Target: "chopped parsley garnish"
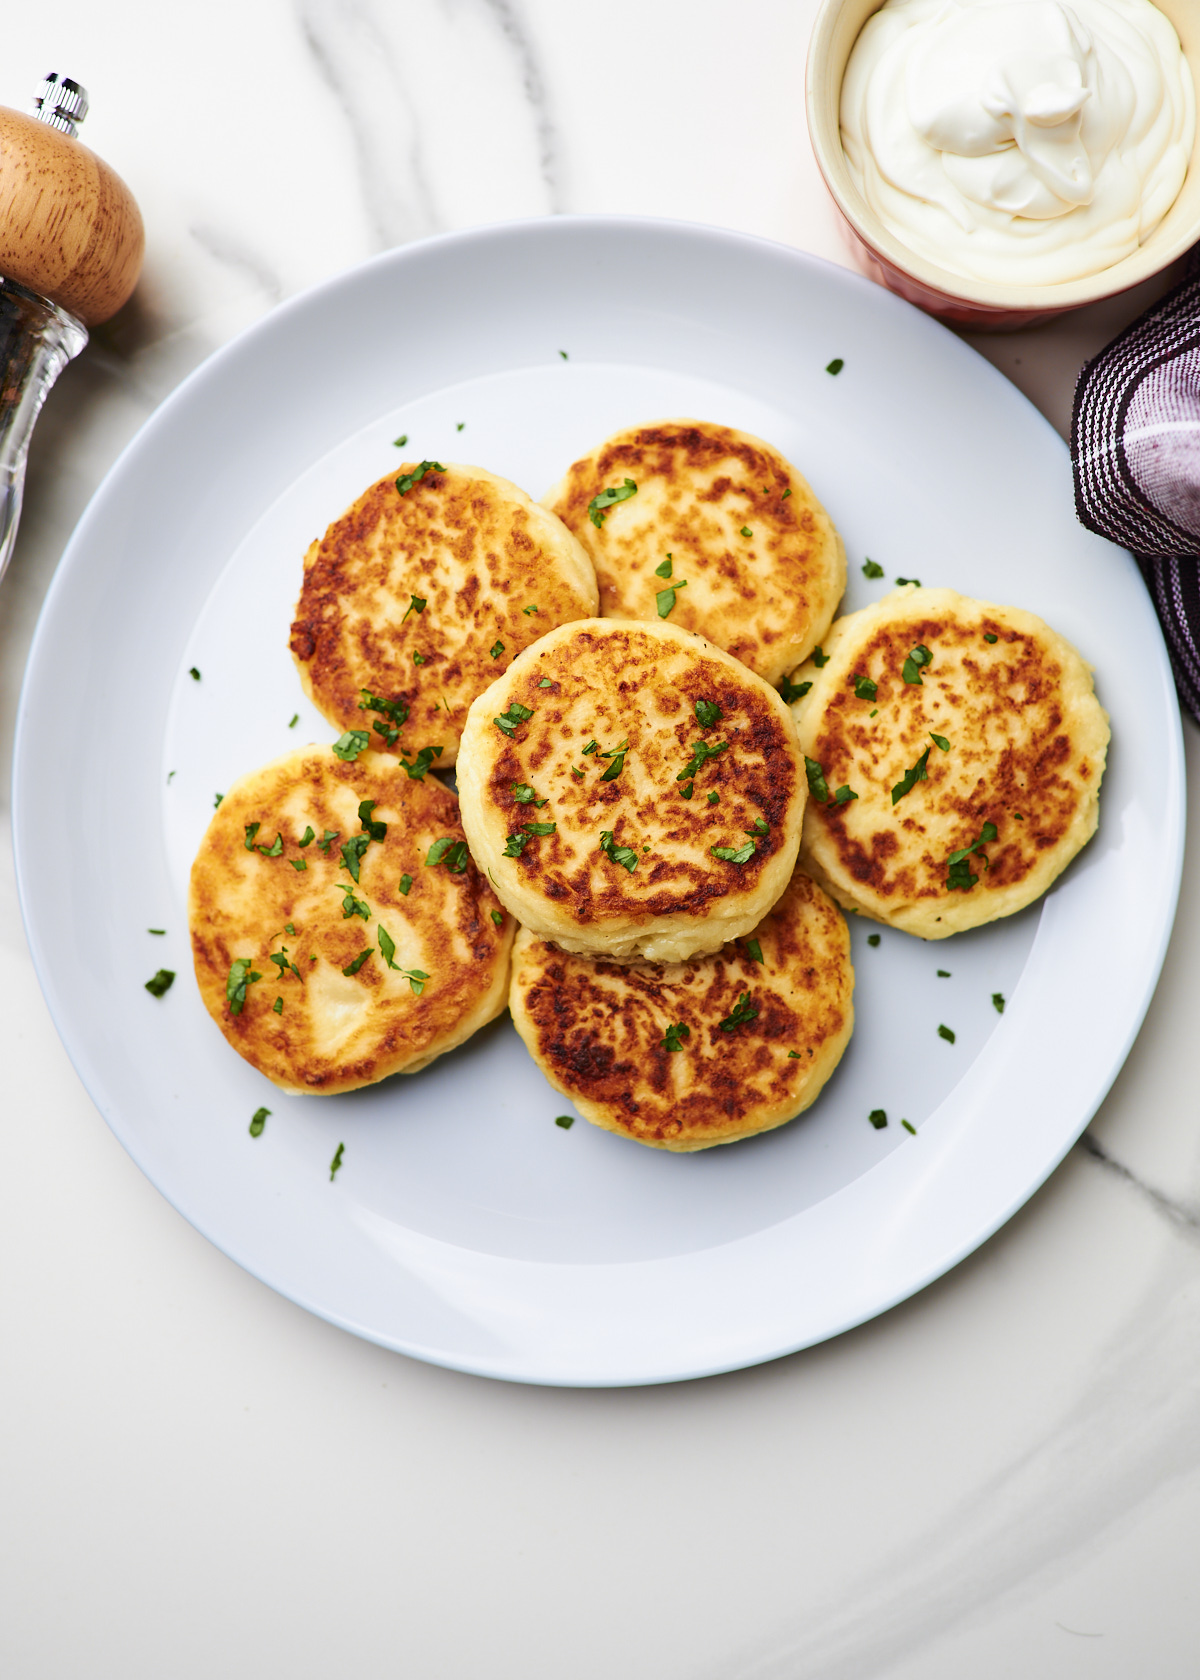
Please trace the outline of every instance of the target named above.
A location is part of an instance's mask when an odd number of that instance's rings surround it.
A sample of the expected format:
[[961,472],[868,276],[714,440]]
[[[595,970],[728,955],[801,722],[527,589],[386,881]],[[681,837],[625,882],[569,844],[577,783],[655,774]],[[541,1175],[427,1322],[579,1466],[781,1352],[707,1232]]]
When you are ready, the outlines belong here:
[[995,644],[999,639],[997,635],[989,632],[984,632],[984,640],[991,644]]
[[545,677],[543,677],[539,682],[538,686],[544,688],[552,688],[554,684],[553,680]]
[[403,434],[393,441],[393,446],[402,448],[406,446],[408,442],[408,434]]
[[694,791],[694,781],[689,781],[684,787],[680,789],[680,795],[684,800],[689,800],[693,797]]
[[504,713],[493,719],[497,727],[509,738],[513,738],[517,727],[533,715],[533,709],[514,701]]
[[597,529],[603,526],[608,511],[612,506],[630,499],[637,491],[637,486],[631,478],[626,477],[623,486],[605,489],[592,499],[588,507],[588,517]]
[[670,1052],[679,1052],[684,1048],[683,1041],[690,1037],[690,1028],[683,1021],[667,1027],[664,1038],[660,1043],[660,1047]]
[[395,481],[397,490],[401,497],[405,495],[431,471],[443,473],[446,469],[442,464],[429,460],[424,460],[410,473],[402,475]]
[[994,1007],[999,1014],[1003,1014],[1005,1009],[1005,999],[1002,993],[997,992],[992,994],[992,1003]]
[[347,919],[356,914],[366,922],[370,919],[371,912],[366,902],[356,897],[353,886],[348,884],[335,882],[331,884],[344,895],[342,911],[343,919]]
[[498,928],[504,926],[504,917],[503,913],[497,910],[493,909],[489,913],[493,922]]
[[526,834],[537,837],[543,837],[556,832],[557,823],[553,822],[532,822],[522,825]]
[[769,825],[765,819],[760,816],[754,820],[749,829],[743,832],[753,835],[766,835],[769,831]]
[[466,841],[448,837],[441,837],[431,845],[425,861],[427,867],[443,865],[452,873],[464,872],[469,861],[469,850]]
[[371,840],[381,841],[386,837],[388,825],[384,821],[374,820],[372,814],[377,802],[370,800],[364,800],[359,803],[358,814],[362,829]]
[[760,1012],[758,1006],[752,1002],[749,993],[741,993],[730,1015],[719,1023],[720,1030],[731,1033],[738,1027],[757,1019]]
[[757,849],[757,843],[751,838],[738,848],[726,847],[710,847],[710,854],[720,860],[729,862],[739,866],[743,865],[753,856]]
[[269,960],[278,967],[281,982],[286,979],[286,975],[290,971],[300,980],[301,976],[300,971],[287,955],[287,947],[283,947],[280,952],[271,954]]
[[956,1040],[956,1036],[953,1030],[943,1024],[939,1024],[937,1031],[938,1036],[949,1043],[953,1044]]
[[361,860],[371,841],[370,834],[360,833],[344,843],[340,848],[342,866],[346,867],[355,882],[359,883]]
[[791,1049],[788,1053],[788,1059],[802,1059],[800,1052]]
[[819,762],[805,755],[805,766],[809,790],[813,798],[821,803],[829,802],[830,794],[823,768]]
[[520,857],[525,846],[528,842],[530,836],[523,832],[507,835],[506,844],[501,856],[515,858]]
[[951,853],[947,861],[948,872],[946,885],[949,890],[971,891],[979,878],[971,869],[969,860],[974,855],[978,855],[985,868],[989,867],[989,861],[980,850],[983,845],[994,842],[998,837],[997,825],[986,821],[978,838],[969,846]]
[[927,747],[915,764],[907,770],[901,780],[891,789],[891,799],[893,807],[920,781],[928,780],[927,764],[931,748]]
[[374,951],[374,947],[365,947],[350,963],[342,969],[343,975],[351,976],[357,973]]
[[876,1129],[884,1129],[887,1125],[887,1120],[886,1111],[879,1109],[875,1109],[870,1112],[868,1118],[871,1125]]
[[322,840],[317,843],[318,848],[324,855],[328,856],[332,842],[340,837],[340,831],[333,831],[325,830]]
[[598,757],[612,760],[608,767],[599,779],[603,782],[615,781],[619,776],[623,768],[628,747],[628,737],[618,747],[607,751],[600,751]]
[[863,674],[855,677],[855,697],[860,699],[874,701],[877,697],[877,684],[871,679]]
[[466,422],[456,422],[456,431],[461,432],[465,427]]
[[399,885],[399,891],[403,896],[407,896],[413,883],[413,879],[410,874],[404,873],[401,878]]
[[921,580],[917,578],[911,578],[897,577],[896,582],[898,586],[902,586],[913,585],[917,587],[921,587]]
[[840,357],[836,357],[827,365],[825,370],[827,373],[835,376],[843,370],[845,364],[844,359]]
[[936,972],[937,977],[951,977],[951,971],[947,971],[939,969]]
[[583,770],[571,765],[571,773],[575,779],[582,781],[584,778],[584,774]]
[[288,725],[289,728],[294,728],[299,720],[299,714],[297,713],[293,715],[293,716]]
[[315,832],[311,825],[307,825],[304,833],[298,843],[301,848],[304,848],[311,844],[315,837]]
[[283,997],[278,995],[272,1008],[274,1013],[281,1015],[283,1011]]
[[261,980],[261,974],[252,970],[252,959],[235,959],[231,965],[227,979],[226,994],[230,1015],[239,1016],[246,1002],[247,986]]
[[598,752],[598,743],[595,739],[591,739],[582,749],[581,756],[588,756]]
[[201,673],[198,668],[193,666],[190,669],[189,673],[193,679],[198,682],[201,680]]
[[654,569],[655,575],[663,579],[667,579],[671,578],[673,569],[673,556],[670,553],[662,563]]
[[783,491],[781,499],[782,500],[788,499],[792,494],[790,486]]
[[905,684],[923,686],[923,681],[920,673],[921,669],[930,665],[932,658],[930,650],[923,645],[919,644],[912,648],[902,667],[902,676]]
[[828,662],[831,656],[825,654],[822,647],[818,646],[814,651],[812,655],[812,659],[815,666],[820,670]]
[[218,808],[223,801],[224,794],[219,792],[214,794],[214,809]]
[[410,779],[421,781],[432,766],[433,760],[441,755],[443,749],[441,745],[423,747],[411,762],[402,754],[400,758],[400,764]]
[[750,539],[752,536],[752,532],[751,528],[747,526],[743,526],[740,530],[740,534],[743,538]]
[[498,658],[505,650],[505,645],[502,641],[497,640],[490,650],[490,657],[494,660]]
[[160,936],[165,936],[166,930],[159,928],[148,928],[147,931],[150,934]]
[[411,613],[422,614],[427,604],[427,599],[410,594],[410,605],[403,616],[401,622],[403,624]]
[[608,855],[614,863],[619,864],[631,873],[637,868],[638,854],[629,847],[615,844],[612,831],[602,831],[600,837],[600,849]]
[[565,350],[560,349],[558,352],[559,356],[565,361],[569,359],[568,354]]
[[881,942],[881,935],[877,933],[873,933],[868,936],[868,944],[872,947],[878,947]]
[[686,580],[677,580],[668,588],[656,593],[656,604],[658,616],[663,619],[668,618],[676,603],[676,591],[688,586]]
[[256,848],[263,856],[272,858],[280,856],[283,850],[283,842],[281,833],[277,832],[276,838],[270,847],[260,845]]
[[950,744],[947,738],[930,731],[930,737],[936,746],[944,752],[950,751]]
[[833,802],[839,805],[843,805],[851,801],[859,798],[859,795],[855,792],[847,785],[838,788],[833,797]]
[[902,1118],[900,1124],[905,1129],[913,1136],[917,1135],[916,1130],[907,1119]]
[[389,968],[395,970],[399,967],[394,961],[396,946],[389,933],[381,924],[377,924],[377,935],[380,953]]
[[555,1118],[555,1126],[562,1129],[569,1129],[573,1126],[575,1117],[570,1115],[561,1115]]
[[861,569],[865,577],[869,579],[877,579],[884,576],[884,568],[880,565],[867,557]]
[[333,745],[334,754],[344,762],[354,762],[369,745],[369,731],[352,730],[344,733]]
[[811,679],[797,684],[785,679],[779,691],[786,705],[790,704],[808,693],[813,685]]
[[255,838],[261,825],[258,821],[250,824],[245,825],[245,835],[244,846],[247,851],[253,851],[255,848]]
[[522,609],[523,616],[529,616],[538,613],[540,609],[538,605],[534,604]]
[[159,969],[153,977],[145,983],[145,988],[153,997],[160,998],[169,990],[175,979],[175,972],[165,969]]
[[764,961],[760,941],[756,939],[752,939],[744,942],[746,951],[752,961],[762,965]]
[[540,808],[549,802],[545,799],[539,799],[535,789],[529,784],[516,782],[513,786],[513,796],[515,801],[522,804],[533,804]]
[[344,1143],[340,1142],[332,1159],[330,1166],[330,1181],[332,1182],[343,1163],[344,1149]]
[[427,661],[425,656],[415,650],[412,656],[414,664],[418,666],[424,665]]
[[706,730],[711,728],[722,719],[723,715],[721,708],[716,702],[706,699],[700,699],[695,702],[694,710],[696,717],[701,727]]
[[388,747],[393,746],[409,714],[409,704],[402,699],[388,700],[362,688],[358,709],[376,712],[387,721],[373,724],[374,730],[383,736]]
[[253,1138],[261,1135],[264,1129],[266,1119],[270,1116],[271,1111],[265,1107],[261,1107],[256,1110],[249,1123],[249,1133]]
[[708,793],[707,798],[707,802],[710,806],[719,804],[720,800],[720,796],[719,791],[713,790]]
[[295,936],[295,928],[293,923],[289,922],[285,926],[285,931],[290,935]]
[[682,771],[676,776],[677,783],[692,779],[707,762],[727,749],[729,745],[728,740],[711,746],[702,741],[697,741],[692,744],[692,758]]

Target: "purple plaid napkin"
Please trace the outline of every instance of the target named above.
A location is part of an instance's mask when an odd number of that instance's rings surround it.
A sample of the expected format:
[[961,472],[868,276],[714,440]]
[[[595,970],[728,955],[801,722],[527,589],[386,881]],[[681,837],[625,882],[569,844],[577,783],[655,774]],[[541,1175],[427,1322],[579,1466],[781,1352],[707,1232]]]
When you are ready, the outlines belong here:
[[1177,685],[1187,707],[1200,720],[1200,249],[1195,248],[1185,281],[1125,330],[1081,371],[1075,397],[1071,441],[1078,517],[1086,527],[1132,551],[1147,581],[1166,637]]

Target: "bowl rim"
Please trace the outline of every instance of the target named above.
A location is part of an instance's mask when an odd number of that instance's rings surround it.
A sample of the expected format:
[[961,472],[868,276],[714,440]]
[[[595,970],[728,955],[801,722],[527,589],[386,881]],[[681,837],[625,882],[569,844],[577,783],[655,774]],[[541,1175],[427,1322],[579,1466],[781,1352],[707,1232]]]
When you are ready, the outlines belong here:
[[[823,84],[830,57],[832,37],[849,0],[822,0],[810,36],[805,75],[805,102],[810,141],[825,185],[857,238],[880,262],[947,300],[989,311],[1061,312],[1116,296],[1162,273],[1200,241],[1200,212],[1154,248],[1142,245],[1125,259],[1080,280],[1045,284],[1015,284],[979,281],[960,276],[924,258],[891,234],[866,202],[850,174],[840,137],[840,83],[832,134],[819,113],[823,102]],[[1188,172],[1200,168],[1200,112]],[[1185,47],[1184,55],[1200,93],[1200,76]],[[860,29],[887,1],[873,0]]]

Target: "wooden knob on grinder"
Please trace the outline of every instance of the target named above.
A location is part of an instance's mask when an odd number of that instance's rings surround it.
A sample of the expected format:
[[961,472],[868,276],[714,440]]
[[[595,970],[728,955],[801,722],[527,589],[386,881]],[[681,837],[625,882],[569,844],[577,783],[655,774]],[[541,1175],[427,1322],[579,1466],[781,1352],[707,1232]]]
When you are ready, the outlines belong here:
[[92,327],[110,318],[130,296],[139,276],[144,250],[144,228],[136,202],[121,177],[77,139],[32,116],[0,106],[0,275],[50,300]]

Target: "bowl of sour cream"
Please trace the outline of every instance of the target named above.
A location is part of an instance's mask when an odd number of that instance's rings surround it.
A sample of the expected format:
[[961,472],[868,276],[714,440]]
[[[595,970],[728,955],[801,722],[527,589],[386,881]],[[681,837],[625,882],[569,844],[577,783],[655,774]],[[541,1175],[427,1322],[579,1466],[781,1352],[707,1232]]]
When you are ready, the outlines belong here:
[[1200,186],[1195,87],[1200,78],[1200,0],[886,0],[825,0],[813,29],[805,93],[812,143],[823,176],[849,228],[885,285],[942,318],[976,327],[1013,328],[1122,292],[1164,269],[1200,239]]

